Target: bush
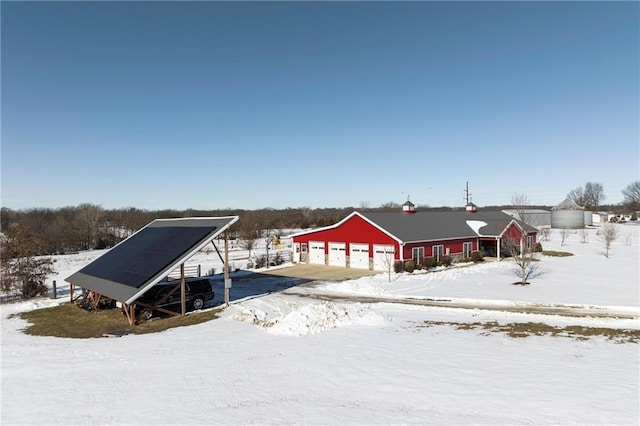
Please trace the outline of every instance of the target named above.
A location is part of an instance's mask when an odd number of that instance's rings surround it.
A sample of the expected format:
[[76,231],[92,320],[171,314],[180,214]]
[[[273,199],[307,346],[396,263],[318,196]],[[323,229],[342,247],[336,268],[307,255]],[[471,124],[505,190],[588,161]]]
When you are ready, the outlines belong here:
[[479,251],[473,251],[471,254],[471,260],[475,263],[481,262],[485,260],[484,259],[482,253]]
[[264,256],[257,257],[255,261],[255,267],[258,268],[262,268],[266,266],[267,260],[266,256],[262,255]]
[[543,251],[542,244],[539,242],[537,242],[533,247],[533,251],[537,253],[541,252]]
[[461,257],[460,263],[468,263],[472,262],[472,259],[469,257],[463,257],[462,259]]
[[453,259],[451,256],[447,255],[445,255],[444,257],[443,255],[441,262],[443,266],[448,267],[453,263]]
[[404,272],[404,263],[401,261],[395,261],[394,264],[394,271],[395,273],[399,273]]
[[435,258],[431,257],[425,257],[423,261],[423,268],[425,269],[429,269],[434,267],[436,262],[435,263]]
[[410,273],[414,272],[415,268],[415,264],[413,260],[410,260],[406,262],[404,266],[404,270],[409,273]]

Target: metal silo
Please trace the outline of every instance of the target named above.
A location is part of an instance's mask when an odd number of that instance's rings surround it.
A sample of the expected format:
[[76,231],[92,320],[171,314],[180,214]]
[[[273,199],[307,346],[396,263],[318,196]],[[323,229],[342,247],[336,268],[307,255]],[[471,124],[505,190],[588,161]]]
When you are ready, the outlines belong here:
[[584,208],[567,198],[559,204],[551,209],[551,228],[568,229],[580,229],[585,227],[585,215]]

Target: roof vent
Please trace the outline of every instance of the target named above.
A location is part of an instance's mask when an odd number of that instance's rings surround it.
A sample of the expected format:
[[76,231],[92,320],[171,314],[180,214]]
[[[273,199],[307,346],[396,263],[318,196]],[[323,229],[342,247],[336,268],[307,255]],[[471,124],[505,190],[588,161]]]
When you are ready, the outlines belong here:
[[402,208],[403,212],[410,213],[415,213],[415,205],[411,202],[408,199],[402,206]]

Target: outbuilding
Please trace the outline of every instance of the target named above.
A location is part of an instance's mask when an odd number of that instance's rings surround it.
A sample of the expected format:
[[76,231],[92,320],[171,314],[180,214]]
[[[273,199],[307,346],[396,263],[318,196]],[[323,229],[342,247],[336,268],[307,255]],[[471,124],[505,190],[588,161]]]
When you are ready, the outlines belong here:
[[475,210],[455,211],[417,211],[413,205],[404,205],[402,211],[390,212],[361,212],[355,211],[334,225],[298,233],[291,236],[293,245],[293,261],[298,262],[377,270],[388,270],[390,262],[412,260],[417,264],[423,262],[425,257],[432,257],[439,262],[445,255],[469,258],[473,251],[481,251],[487,256],[493,256],[499,259],[504,255],[504,245],[509,240],[519,241],[524,232],[526,244],[531,247],[535,242],[538,230],[500,211],[479,211]]

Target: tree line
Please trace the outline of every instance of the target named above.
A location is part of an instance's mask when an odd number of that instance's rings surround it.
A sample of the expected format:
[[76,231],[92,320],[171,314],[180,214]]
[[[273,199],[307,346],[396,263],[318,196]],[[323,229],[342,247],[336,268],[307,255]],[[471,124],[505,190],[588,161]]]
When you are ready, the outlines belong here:
[[57,208],[36,208],[24,210],[14,210],[7,208],[2,208],[0,217],[2,234],[5,241],[20,233],[34,240],[32,255],[61,254],[83,250],[108,248],[129,236],[155,219],[186,217],[196,217],[239,216],[240,220],[230,230],[231,238],[237,238],[238,234],[247,230],[269,230],[306,228],[334,224],[355,209],[351,208],[323,208],[313,209],[305,207],[281,209],[277,210],[268,208],[256,210],[228,209],[206,210],[144,210],[136,208],[106,209],[96,204],[85,203],[77,206]]

